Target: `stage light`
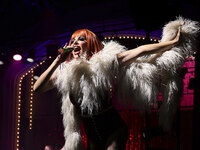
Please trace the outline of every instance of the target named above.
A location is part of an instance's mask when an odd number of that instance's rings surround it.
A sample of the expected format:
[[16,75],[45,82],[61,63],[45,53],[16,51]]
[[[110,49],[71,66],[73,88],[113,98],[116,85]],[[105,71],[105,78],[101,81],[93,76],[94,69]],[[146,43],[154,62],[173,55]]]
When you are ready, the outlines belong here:
[[19,54],[15,54],[13,57],[14,60],[16,61],[20,61],[22,58],[23,57]]
[[36,79],[34,80],[38,80],[39,77],[36,75],[32,78]]
[[31,63],[35,61],[34,60],[33,58],[27,58],[27,61]]
[[5,58],[4,53],[5,52],[0,51],[0,65],[3,65],[4,63]]
[[0,65],[3,65],[4,63],[1,59],[0,61]]

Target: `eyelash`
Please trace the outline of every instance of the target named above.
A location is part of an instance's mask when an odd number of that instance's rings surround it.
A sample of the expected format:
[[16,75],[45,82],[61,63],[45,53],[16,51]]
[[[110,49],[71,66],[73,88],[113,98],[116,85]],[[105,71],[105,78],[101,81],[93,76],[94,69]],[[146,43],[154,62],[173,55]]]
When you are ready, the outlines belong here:
[[85,37],[79,37],[79,40],[83,41],[86,40]]
[[[78,40],[83,41],[87,40],[84,38],[86,37],[79,37]],[[75,40],[73,39],[71,42],[71,44],[73,44]]]

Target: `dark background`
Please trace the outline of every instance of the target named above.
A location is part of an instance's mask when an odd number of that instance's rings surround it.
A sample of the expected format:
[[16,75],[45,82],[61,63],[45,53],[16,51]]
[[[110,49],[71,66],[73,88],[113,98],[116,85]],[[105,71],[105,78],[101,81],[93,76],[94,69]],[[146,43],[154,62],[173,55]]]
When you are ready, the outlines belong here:
[[[74,1],[60,0],[0,0],[0,58],[4,60],[5,64],[0,67],[0,119],[1,123],[0,142],[0,149],[9,150],[13,150],[12,143],[13,138],[12,136],[15,112],[14,100],[17,80],[15,75],[29,67],[29,64],[21,64],[21,66],[13,65],[12,62],[12,55],[15,53],[19,53],[25,56],[34,46],[49,40],[57,40],[59,35],[66,34],[66,43],[72,32],[79,28],[90,28],[100,36],[107,32],[122,31],[137,31],[144,30],[146,35],[148,36],[150,32],[157,31],[158,29],[158,36],[161,35],[160,29],[162,28],[164,24],[178,16],[182,16],[193,20],[200,21],[200,0],[115,0],[78,0]],[[59,95],[52,95],[50,100],[44,95],[40,95],[42,105],[36,107],[38,110],[37,120],[43,121],[44,126],[39,128],[47,134],[49,123],[59,127],[50,132],[56,135],[48,135],[51,140],[53,136],[57,137],[62,135],[62,126],[59,122],[62,119],[60,115],[60,102],[55,100],[59,99]],[[199,135],[198,137],[199,130],[198,130],[199,121],[193,122],[198,126],[194,126],[195,133],[193,143],[198,145]],[[54,118],[57,122],[49,122],[44,120],[49,117]],[[112,27],[112,23],[119,23],[120,29]],[[199,104],[197,101],[197,105],[194,107],[194,111],[199,108]],[[32,141],[29,143],[23,143],[23,145],[32,144],[36,141]],[[45,141],[42,143],[47,143],[48,139],[37,139]],[[51,105],[47,105],[49,100],[52,101]],[[193,116],[198,118],[198,112]],[[196,79],[195,83],[199,83],[199,79]],[[46,95],[51,95],[52,90]],[[28,136],[29,136],[29,133],[23,133]],[[107,28],[110,23],[111,28]],[[55,103],[57,107],[53,107]],[[196,95],[199,93],[196,90]],[[126,24],[127,20],[129,25]],[[198,76],[199,72],[196,73]],[[197,55],[197,60],[199,60]],[[199,99],[197,95],[196,98]]]

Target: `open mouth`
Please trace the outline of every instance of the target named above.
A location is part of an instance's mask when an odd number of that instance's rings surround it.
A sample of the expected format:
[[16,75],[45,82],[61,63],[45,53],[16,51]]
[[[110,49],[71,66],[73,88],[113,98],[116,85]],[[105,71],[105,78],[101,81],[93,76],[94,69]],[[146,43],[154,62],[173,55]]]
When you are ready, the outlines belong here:
[[76,55],[80,53],[81,48],[79,46],[75,46],[74,49],[74,54]]

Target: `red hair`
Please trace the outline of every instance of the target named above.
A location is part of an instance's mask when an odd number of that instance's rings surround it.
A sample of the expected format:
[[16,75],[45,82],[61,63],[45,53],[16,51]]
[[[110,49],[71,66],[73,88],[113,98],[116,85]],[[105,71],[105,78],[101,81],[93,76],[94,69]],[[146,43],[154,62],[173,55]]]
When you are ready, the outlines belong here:
[[102,42],[99,39],[96,35],[96,34],[91,31],[87,29],[81,29],[77,30],[72,34],[69,44],[70,46],[71,44],[72,39],[73,39],[78,36],[82,36],[86,38],[87,42],[87,46],[88,50],[86,53],[87,55],[87,59],[89,59],[93,56],[92,55],[100,51],[101,49],[102,51],[103,46]]

